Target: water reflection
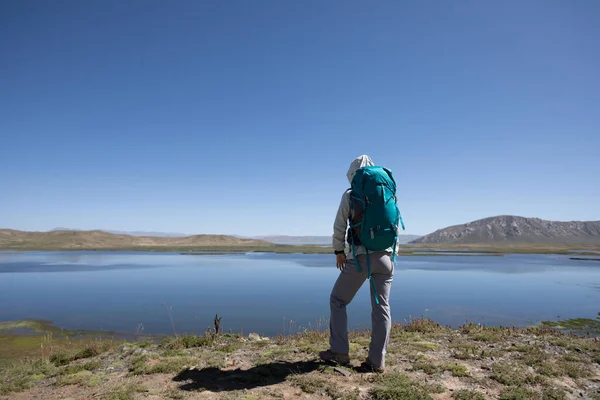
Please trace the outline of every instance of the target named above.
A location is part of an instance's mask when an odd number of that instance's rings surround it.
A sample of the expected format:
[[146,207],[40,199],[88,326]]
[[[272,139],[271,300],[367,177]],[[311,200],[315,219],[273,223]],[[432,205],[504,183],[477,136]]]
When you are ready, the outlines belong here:
[[[83,329],[100,329],[133,332],[142,324],[146,333],[170,333],[171,325],[162,303],[172,304],[174,321],[179,332],[205,331],[215,314],[222,315],[224,329],[273,335],[291,329],[288,321],[293,320],[294,328],[322,326],[326,330],[329,311],[329,293],[338,273],[333,255],[290,255],[260,254],[182,256],[177,253],[112,252],[28,252],[20,254],[0,253],[0,320],[35,318],[49,319],[66,328]],[[428,315],[442,323],[455,326],[468,320],[487,324],[522,325],[557,317],[596,317],[600,301],[600,264],[580,263],[565,256],[543,255],[509,255],[502,257],[478,256],[398,256],[396,277],[392,286],[391,303],[394,321],[404,321],[413,316]],[[368,327],[370,320],[368,285],[364,285],[349,306],[350,328]]]

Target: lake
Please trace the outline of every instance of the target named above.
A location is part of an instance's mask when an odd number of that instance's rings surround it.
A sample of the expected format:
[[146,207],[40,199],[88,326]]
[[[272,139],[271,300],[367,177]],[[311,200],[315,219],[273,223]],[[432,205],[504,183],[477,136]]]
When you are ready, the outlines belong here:
[[[330,291],[338,273],[333,255],[272,254],[256,253],[233,255],[181,255],[177,253],[76,251],[72,252],[44,252],[0,253],[0,320],[47,319],[64,328],[114,331],[127,333],[172,334],[172,326],[165,304],[170,306],[176,333],[202,333],[211,325],[215,314],[221,316],[224,330],[269,335],[296,332],[304,328],[327,329]],[[568,256],[549,255],[464,256],[398,256],[391,296],[392,317],[395,322],[405,322],[413,316],[428,316],[443,324],[456,326],[466,320],[492,325],[530,325],[540,321],[581,317],[595,318],[600,310],[600,262],[568,260]],[[370,305],[368,285],[364,284],[348,308],[350,328],[361,329],[370,325]]]

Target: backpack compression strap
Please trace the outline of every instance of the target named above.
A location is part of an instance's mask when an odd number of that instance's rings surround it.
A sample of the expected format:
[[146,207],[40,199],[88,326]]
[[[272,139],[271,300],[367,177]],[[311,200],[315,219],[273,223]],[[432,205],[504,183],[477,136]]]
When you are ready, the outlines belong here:
[[370,255],[368,251],[368,249],[366,249],[366,259],[368,275],[367,280],[368,278],[371,284],[372,291],[376,304],[379,304],[379,301],[377,292],[375,284],[373,278],[371,274],[370,257]]

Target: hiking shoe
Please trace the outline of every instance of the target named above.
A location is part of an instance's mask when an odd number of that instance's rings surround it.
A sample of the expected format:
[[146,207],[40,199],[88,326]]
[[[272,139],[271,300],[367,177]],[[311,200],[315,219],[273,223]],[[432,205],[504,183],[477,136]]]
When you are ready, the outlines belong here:
[[338,353],[332,352],[329,348],[328,350],[320,352],[319,356],[322,361],[329,362],[333,362],[342,365],[349,365],[350,363],[350,359],[348,354],[342,353]]
[[377,367],[372,364],[369,360],[368,357],[360,366],[356,368],[357,373],[358,372],[365,373],[383,373],[385,368],[381,367]]

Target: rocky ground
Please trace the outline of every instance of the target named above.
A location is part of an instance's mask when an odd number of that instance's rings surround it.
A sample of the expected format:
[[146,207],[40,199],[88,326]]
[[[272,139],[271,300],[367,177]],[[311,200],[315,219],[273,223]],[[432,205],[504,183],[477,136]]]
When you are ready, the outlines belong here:
[[[598,338],[573,336],[545,328],[517,329],[466,324],[459,329],[442,327],[429,320],[415,319],[408,324],[394,326],[388,351],[385,373],[359,373],[350,368],[339,368],[318,362],[318,352],[327,348],[327,334],[323,332],[307,332],[293,336],[266,338],[228,334],[172,337],[159,343],[147,342],[120,342],[96,339],[90,341],[54,344],[51,337],[46,337],[37,356],[0,365],[0,399],[100,399],[115,400],[138,399],[392,399],[410,400],[415,399],[600,399],[600,342]],[[353,332],[351,336],[352,365],[358,366],[366,357],[370,332]]]

